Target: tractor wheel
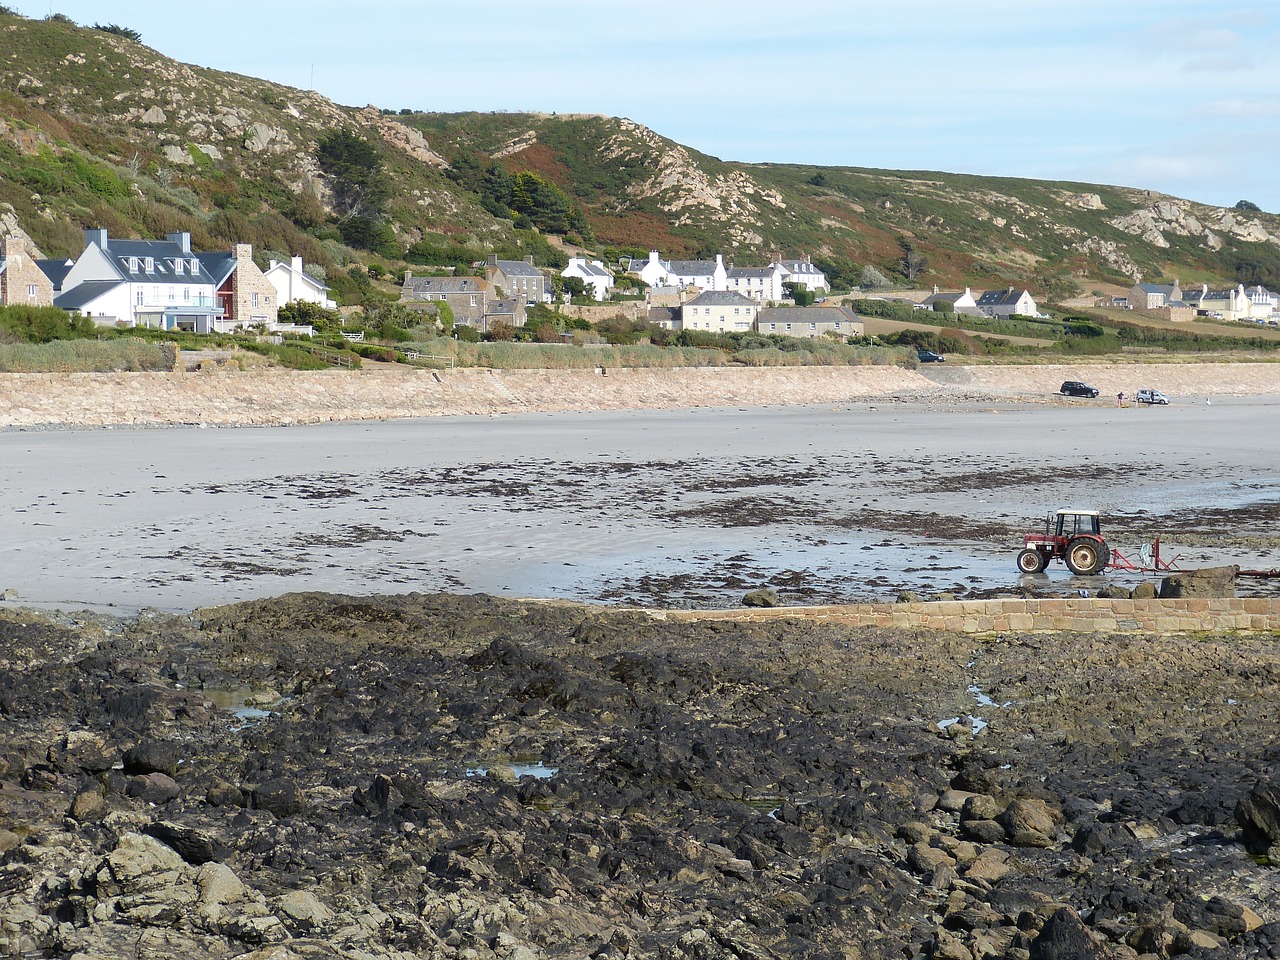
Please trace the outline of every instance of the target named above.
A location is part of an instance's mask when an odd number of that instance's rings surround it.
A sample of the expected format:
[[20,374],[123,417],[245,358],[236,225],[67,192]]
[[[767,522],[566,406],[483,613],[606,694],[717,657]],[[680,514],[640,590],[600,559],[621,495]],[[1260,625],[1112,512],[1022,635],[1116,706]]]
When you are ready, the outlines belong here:
[[1065,562],[1073,574],[1082,575],[1092,575],[1101,571],[1109,558],[1104,557],[1102,546],[1096,541],[1083,538],[1079,538],[1068,543],[1065,552]]
[[1037,550],[1029,548],[1021,550],[1017,556],[1017,563],[1019,570],[1023,573],[1029,574],[1042,572],[1047,565],[1047,558]]

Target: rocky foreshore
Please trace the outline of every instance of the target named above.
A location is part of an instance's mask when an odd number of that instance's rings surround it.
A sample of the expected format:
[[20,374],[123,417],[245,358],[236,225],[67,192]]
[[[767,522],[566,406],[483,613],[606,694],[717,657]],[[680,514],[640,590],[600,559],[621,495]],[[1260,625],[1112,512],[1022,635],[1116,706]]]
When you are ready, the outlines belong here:
[[814,367],[607,368],[554,370],[422,369],[387,364],[360,371],[237,370],[214,364],[191,372],[88,374],[0,374],[0,429],[139,426],[272,426],[354,420],[378,420],[458,414],[725,407],[848,402],[878,398],[946,402],[1013,400],[1058,403],[1057,390],[1064,379],[1089,379],[1107,398],[1145,386],[1160,388],[1180,402],[1227,396],[1271,396],[1280,394],[1280,366],[1266,363],[1121,364],[947,366],[943,369],[911,370],[894,366]]
[[898,631],[803,620],[664,622],[635,612],[457,596],[339,597],[310,593],[175,616],[150,613],[131,621],[0,609],[0,955],[93,958],[571,958],[945,958],[949,960],[1280,956],[1280,817],[1274,704],[1280,701],[1280,645],[1273,636],[1115,636],[1095,633],[964,635],[942,631]]

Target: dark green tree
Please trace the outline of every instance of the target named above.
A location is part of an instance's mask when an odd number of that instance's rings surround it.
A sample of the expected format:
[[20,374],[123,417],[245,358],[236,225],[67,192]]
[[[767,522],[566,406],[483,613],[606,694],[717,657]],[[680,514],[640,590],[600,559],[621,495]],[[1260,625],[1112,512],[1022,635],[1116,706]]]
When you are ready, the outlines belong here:
[[105,25],[94,23],[92,29],[122,37],[137,42],[141,42],[141,34],[136,30],[118,25],[113,23]]
[[354,133],[344,130],[328,133],[317,142],[317,161],[330,182],[340,232],[347,243],[367,249],[377,249],[386,244],[388,238],[384,223],[385,206],[391,195],[391,188],[382,166],[381,156],[373,144]]
[[1262,212],[1260,207],[1256,204],[1250,201],[1244,200],[1240,200],[1235,204],[1234,209],[1246,212]]

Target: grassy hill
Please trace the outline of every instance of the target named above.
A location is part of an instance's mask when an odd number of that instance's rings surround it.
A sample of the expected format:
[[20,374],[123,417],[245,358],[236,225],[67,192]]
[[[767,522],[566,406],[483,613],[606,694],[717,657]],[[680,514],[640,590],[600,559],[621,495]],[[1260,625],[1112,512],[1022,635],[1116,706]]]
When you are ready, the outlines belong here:
[[[172,230],[190,230],[198,249],[251,241],[260,257],[300,255],[326,268],[350,298],[345,268],[363,261],[466,265],[491,251],[555,262],[566,243],[607,257],[655,248],[675,257],[722,253],[742,264],[805,253],[845,282],[857,282],[867,264],[900,281],[903,243],[929,262],[913,285],[1029,286],[1041,298],[1059,299],[1101,286],[1166,275],[1186,282],[1260,282],[1280,288],[1280,216],[1205,206],[1139,189],[928,172],[725,162],[676,143],[627,119],[593,116],[403,113],[340,106],[315,93],[180,63],[122,35],[78,27],[65,19],[32,20],[0,13],[0,217],[23,228],[49,257],[77,254],[84,226],[103,226],[116,236],[160,236]],[[324,163],[326,141],[343,132],[371,145],[380,189],[373,230],[351,230],[354,207],[340,178]],[[538,212],[520,213],[521,196]],[[547,232],[564,234],[553,246]]]

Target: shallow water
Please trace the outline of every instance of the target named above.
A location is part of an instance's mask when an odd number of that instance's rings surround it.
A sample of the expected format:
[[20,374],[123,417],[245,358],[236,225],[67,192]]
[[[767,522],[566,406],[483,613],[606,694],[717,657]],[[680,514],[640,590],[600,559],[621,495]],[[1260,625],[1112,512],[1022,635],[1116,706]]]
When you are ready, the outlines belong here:
[[[1033,405],[934,406],[915,404],[560,414],[336,424],[283,429],[0,432],[1,504],[10,523],[0,554],[0,590],[13,589],[18,603],[36,606],[189,609],[307,589],[356,594],[457,591],[659,606],[735,607],[747,591],[769,585],[787,604],[890,600],[906,589],[924,596],[1019,592],[1062,594],[1140,582],[1141,574],[1074,578],[1058,563],[1044,574],[1020,578],[1013,561],[1024,530],[1038,528],[1046,511],[1065,506],[1096,508],[1135,534],[1111,540],[1132,557],[1146,532],[1164,532],[1167,554],[1181,553],[1183,565],[1275,566],[1274,520],[1280,511],[1280,440],[1273,401],[1251,400],[1172,408],[1158,421],[1113,408]],[[1177,530],[1195,531],[1194,547],[1179,547]]]

